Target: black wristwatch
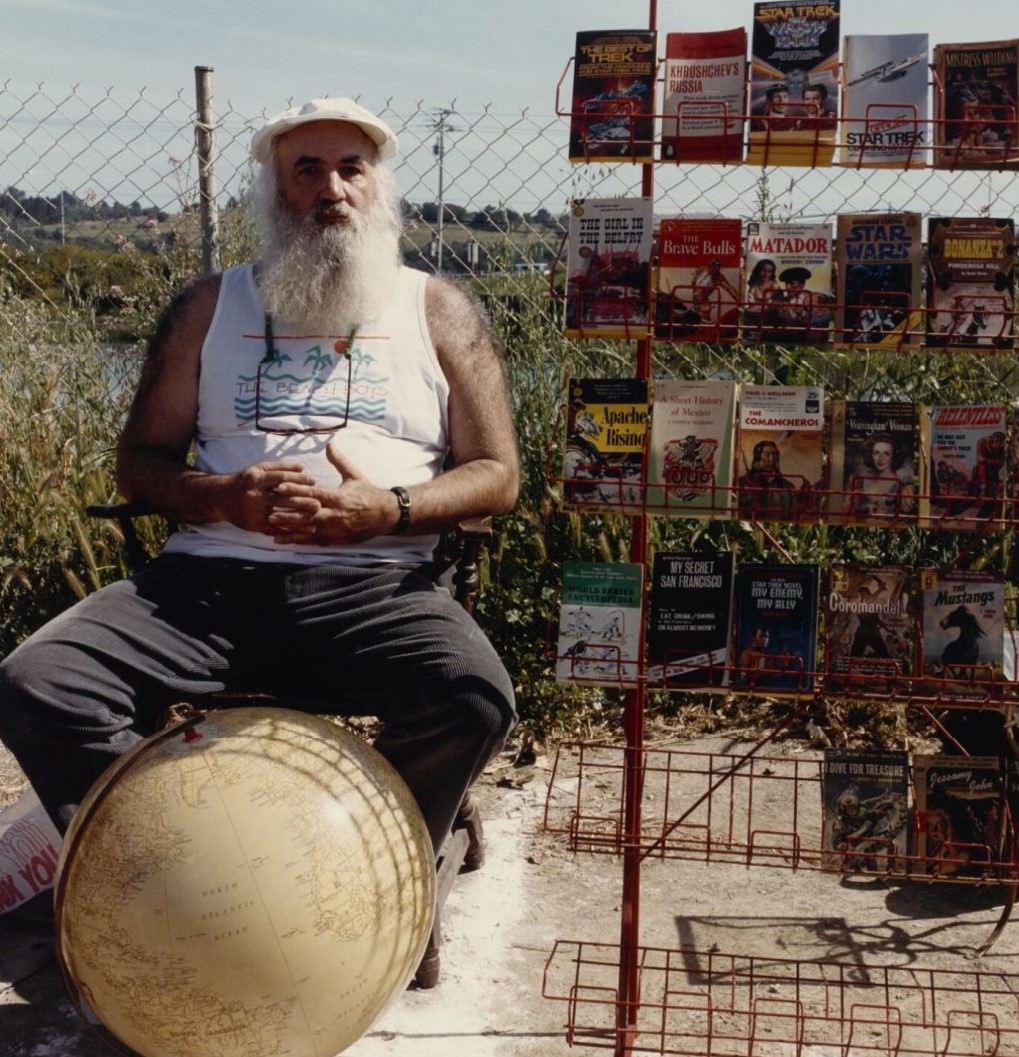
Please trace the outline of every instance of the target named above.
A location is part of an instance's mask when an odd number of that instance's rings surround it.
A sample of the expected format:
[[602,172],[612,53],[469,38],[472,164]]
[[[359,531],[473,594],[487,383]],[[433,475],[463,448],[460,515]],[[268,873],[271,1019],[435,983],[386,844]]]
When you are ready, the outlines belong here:
[[394,486],[389,490],[396,495],[399,506],[399,519],[392,531],[393,534],[402,534],[409,528],[410,524],[411,500],[408,491],[403,486]]

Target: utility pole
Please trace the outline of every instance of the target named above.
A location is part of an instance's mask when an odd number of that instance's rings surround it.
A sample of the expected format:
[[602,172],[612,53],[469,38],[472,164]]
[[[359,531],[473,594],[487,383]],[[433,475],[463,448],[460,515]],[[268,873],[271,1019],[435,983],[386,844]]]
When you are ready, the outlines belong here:
[[438,180],[437,203],[438,208],[437,229],[436,270],[441,273],[443,269],[443,257],[444,247],[443,236],[444,214],[444,177],[445,133],[458,130],[453,126],[447,123],[447,119],[454,111],[445,108],[437,111],[432,126],[437,136],[436,142],[433,146],[433,152],[437,159],[438,169]]

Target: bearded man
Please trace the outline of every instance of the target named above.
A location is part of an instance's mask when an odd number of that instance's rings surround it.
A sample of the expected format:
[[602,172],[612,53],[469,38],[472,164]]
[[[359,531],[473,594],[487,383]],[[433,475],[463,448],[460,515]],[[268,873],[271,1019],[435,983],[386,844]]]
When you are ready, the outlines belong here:
[[396,153],[396,137],[381,119],[349,99],[318,99],[272,118],[252,139],[252,155],[259,167],[254,200],[265,242],[261,260],[194,283],[171,304],[151,341],[139,386],[118,447],[118,483],[122,494],[180,525],[156,560],[138,575],[94,593],[22,643],[0,666],[0,735],[21,765],[59,828],[64,829],[85,792],[115,758],[156,728],[169,703],[252,685],[279,693],[289,707],[380,716],[384,725],[376,747],[394,764],[420,803],[436,850],[442,845],[467,789],[502,743],[514,720],[512,685],[496,653],[471,619],[436,580],[432,552],[441,530],[467,517],[511,510],[518,491],[518,460],[501,361],[486,323],[467,296],[446,282],[400,266],[400,201],[392,174],[381,163]]

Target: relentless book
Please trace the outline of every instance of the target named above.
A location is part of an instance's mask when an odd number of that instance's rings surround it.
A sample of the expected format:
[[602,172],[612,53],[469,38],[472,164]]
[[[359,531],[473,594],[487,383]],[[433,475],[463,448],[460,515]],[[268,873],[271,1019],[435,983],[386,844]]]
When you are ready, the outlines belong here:
[[649,323],[649,305],[652,240],[652,201],[650,197],[616,197],[595,199],[576,199],[571,204],[568,229],[564,332],[569,336],[586,337],[635,338],[646,334]]
[[643,565],[636,563],[604,563],[569,560],[564,562],[557,645],[556,681],[585,684],[634,685],[639,678],[643,587]]
[[928,222],[927,339],[927,346],[1000,350],[1013,348],[1015,232],[1013,218],[967,217],[931,217]]
[[574,162],[652,161],[654,153],[655,86],[657,67],[657,35],[651,29],[583,31],[577,32],[570,111],[569,160]]
[[746,61],[748,37],[745,27],[707,32],[678,32],[666,34],[663,117],[661,157],[663,161],[710,163],[717,164],[738,163],[742,160],[746,99]]
[[731,552],[712,554],[660,552],[655,554],[651,581],[647,655],[649,680],[669,688],[710,689],[728,687],[734,557]]

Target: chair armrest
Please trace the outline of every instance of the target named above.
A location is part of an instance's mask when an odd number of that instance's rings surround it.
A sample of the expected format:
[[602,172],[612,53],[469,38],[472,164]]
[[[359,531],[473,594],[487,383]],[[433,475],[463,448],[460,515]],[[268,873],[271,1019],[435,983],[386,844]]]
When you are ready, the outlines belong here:
[[117,522],[122,533],[124,550],[129,568],[136,573],[151,561],[151,556],[140,541],[134,521],[135,518],[150,515],[154,513],[144,504],[132,502],[123,502],[112,504],[93,504],[86,507],[86,513],[91,517],[113,520]]
[[483,549],[491,541],[493,534],[492,516],[465,519],[458,524],[458,552],[452,583],[454,597],[468,613],[473,613],[479,589],[478,565]]

